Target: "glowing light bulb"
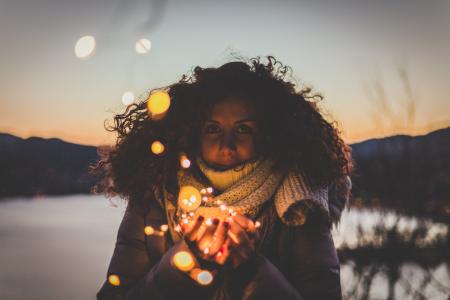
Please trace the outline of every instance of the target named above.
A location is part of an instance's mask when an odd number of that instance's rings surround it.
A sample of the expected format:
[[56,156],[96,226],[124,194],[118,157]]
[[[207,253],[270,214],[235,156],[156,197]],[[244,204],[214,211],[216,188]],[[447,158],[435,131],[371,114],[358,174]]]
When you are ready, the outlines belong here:
[[119,286],[120,284],[120,279],[118,275],[112,274],[110,276],[109,274],[108,280],[111,285],[115,286]]
[[145,226],[144,231],[146,235],[153,235],[155,231],[153,227],[151,226]]
[[203,196],[202,199],[205,203],[206,202],[208,201],[208,197],[207,196]]
[[[201,200],[200,202],[201,197],[200,193],[195,187],[191,186],[182,186],[180,190],[178,200],[178,204],[182,210],[189,212],[196,210],[201,204]],[[189,199],[187,202],[183,200],[185,199]]]
[[185,168],[189,168],[191,164],[190,160],[189,160],[185,154],[182,154],[180,157],[180,163],[181,167]]
[[212,220],[213,219],[209,218],[205,221],[205,223],[207,226],[211,226],[212,224]]
[[213,280],[213,276],[210,272],[206,270],[203,270],[199,272],[196,277],[197,282],[202,285],[209,285]]
[[173,258],[173,262],[177,268],[183,271],[190,271],[194,266],[194,261],[192,255],[188,252],[184,251],[180,251],[175,254]]
[[135,98],[134,93],[131,91],[126,91],[122,96],[122,103],[127,106],[133,103]]
[[211,187],[209,187],[205,190],[207,190],[207,192],[211,194],[212,192],[213,194],[213,188]]
[[164,224],[160,226],[161,231],[166,232],[168,229],[168,225],[166,224]]
[[162,153],[163,152],[165,147],[164,146],[160,141],[154,141],[151,146],[151,151],[155,154],[157,155]]
[[74,50],[75,52],[76,57],[80,59],[88,59],[92,57],[95,51],[96,47],[96,42],[94,37],[90,35],[87,35],[82,37],[76,42]]
[[151,48],[151,41],[145,38],[142,38],[138,40],[135,45],[135,51],[139,54],[145,54],[149,52]]
[[255,228],[257,228],[261,226],[261,222],[260,221],[256,221],[255,224]]
[[202,188],[200,191],[201,194],[205,194],[207,192],[205,188]]
[[228,211],[230,216],[235,216],[237,213],[231,208],[229,208]]
[[149,112],[153,115],[161,115],[163,114],[169,109],[170,105],[170,98],[169,94],[165,91],[157,91],[152,93],[151,94],[147,102],[147,107]]

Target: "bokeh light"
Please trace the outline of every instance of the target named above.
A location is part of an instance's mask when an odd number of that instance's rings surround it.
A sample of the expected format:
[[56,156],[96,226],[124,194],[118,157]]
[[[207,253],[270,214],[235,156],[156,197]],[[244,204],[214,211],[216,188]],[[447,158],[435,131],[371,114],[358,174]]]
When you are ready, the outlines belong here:
[[170,98],[169,94],[165,91],[157,91],[152,93],[151,93],[147,102],[147,105],[149,113],[152,117],[158,117],[162,115],[169,109],[170,105]]
[[151,41],[145,38],[142,38],[138,40],[135,45],[135,49],[138,54],[145,54],[149,52],[151,48]]
[[213,280],[213,276],[210,271],[204,270],[202,270],[196,274],[196,279],[199,284],[204,285],[209,285]]
[[135,99],[134,93],[131,91],[126,91],[122,96],[122,103],[127,106],[133,103]]
[[191,164],[190,160],[189,160],[185,154],[181,154],[180,157],[180,163],[181,167],[185,168],[189,168]]
[[115,286],[119,286],[120,284],[120,279],[118,275],[112,274],[110,276],[109,274],[108,280],[111,285]]
[[153,235],[155,231],[153,227],[151,226],[145,226],[144,231],[146,235]]
[[173,262],[177,268],[183,271],[190,271],[194,266],[194,261],[192,255],[188,252],[184,251],[180,251],[175,254],[173,258]]
[[163,152],[165,148],[163,144],[159,141],[154,141],[151,146],[151,150],[154,154],[158,155],[162,153]]
[[182,186],[179,193],[178,204],[181,209],[185,211],[193,211],[197,209],[201,204],[201,195],[200,193],[195,187],[191,186]]
[[77,42],[74,49],[76,57],[80,59],[88,59],[94,55],[96,47],[96,42],[94,37],[90,35],[86,35],[86,36],[81,37]]

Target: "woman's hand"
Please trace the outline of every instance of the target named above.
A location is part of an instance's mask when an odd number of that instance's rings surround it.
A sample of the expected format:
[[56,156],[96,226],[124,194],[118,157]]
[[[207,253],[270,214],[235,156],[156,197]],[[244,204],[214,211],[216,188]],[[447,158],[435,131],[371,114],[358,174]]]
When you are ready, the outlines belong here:
[[185,239],[190,245],[195,255],[205,260],[215,262],[220,265],[224,265],[230,258],[231,264],[234,269],[250,258],[255,253],[255,243],[259,238],[255,223],[250,219],[239,213],[235,213],[222,222],[217,219],[205,221],[201,215],[187,224],[182,224]]
[[229,249],[225,244],[227,237],[227,232],[229,228],[229,222],[222,222],[218,219],[209,220],[205,221],[203,216],[199,215],[197,218],[187,224],[182,223],[181,225],[184,233],[184,238],[190,245],[192,250],[196,256],[208,261],[215,262],[222,265],[222,264],[226,263],[222,261],[221,256],[226,255],[228,256]]
[[222,260],[232,259],[231,261],[233,268],[237,268],[241,264],[249,259],[253,255],[255,255],[255,242],[259,239],[259,235],[256,227],[254,222],[250,219],[241,214],[237,213],[231,216],[225,221],[231,225],[227,233],[228,238],[227,241],[230,247],[230,251],[229,251],[223,255]]

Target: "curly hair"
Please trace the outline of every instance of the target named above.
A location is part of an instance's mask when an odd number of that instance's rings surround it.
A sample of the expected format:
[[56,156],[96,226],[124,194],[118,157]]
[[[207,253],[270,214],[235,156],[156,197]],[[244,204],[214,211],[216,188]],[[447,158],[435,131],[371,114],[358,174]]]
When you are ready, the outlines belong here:
[[[176,187],[176,174],[179,168],[179,154],[184,153],[189,157],[197,157],[200,153],[200,133],[204,122],[216,102],[229,96],[240,96],[251,101],[256,109],[257,123],[262,133],[263,138],[256,148],[259,153],[276,161],[274,171],[294,168],[304,174],[312,187],[331,184],[350,174],[353,167],[349,148],[342,139],[335,122],[326,122],[317,104],[324,98],[319,94],[313,94],[310,88],[297,88],[290,76],[292,69],[271,56],[267,56],[267,63],[263,63],[259,57],[247,60],[238,60],[227,63],[217,68],[204,68],[197,66],[190,75],[185,75],[176,83],[163,88],[170,94],[171,106],[162,120],[151,119],[147,110],[148,93],[141,102],[129,105],[124,113],[115,115],[113,126],[104,126],[107,131],[114,131],[118,134],[116,145],[108,149],[100,149],[101,159],[89,169],[93,173],[101,173],[102,179],[93,189],[93,193],[103,193],[111,197],[118,195],[134,204],[145,206],[154,198],[155,187],[164,186],[173,191]],[[165,146],[165,151],[158,155],[152,153],[149,148],[154,140],[160,140]]]

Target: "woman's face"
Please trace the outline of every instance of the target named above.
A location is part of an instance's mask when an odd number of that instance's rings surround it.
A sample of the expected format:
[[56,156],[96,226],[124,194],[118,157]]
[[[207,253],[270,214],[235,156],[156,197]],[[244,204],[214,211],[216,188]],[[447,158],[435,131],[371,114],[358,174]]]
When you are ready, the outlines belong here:
[[254,159],[256,156],[255,146],[260,133],[256,121],[255,111],[253,107],[249,102],[237,97],[228,97],[221,100],[215,104],[210,115],[207,119],[202,129],[201,136],[201,152],[203,160],[212,167],[219,170],[229,169],[244,162]]

